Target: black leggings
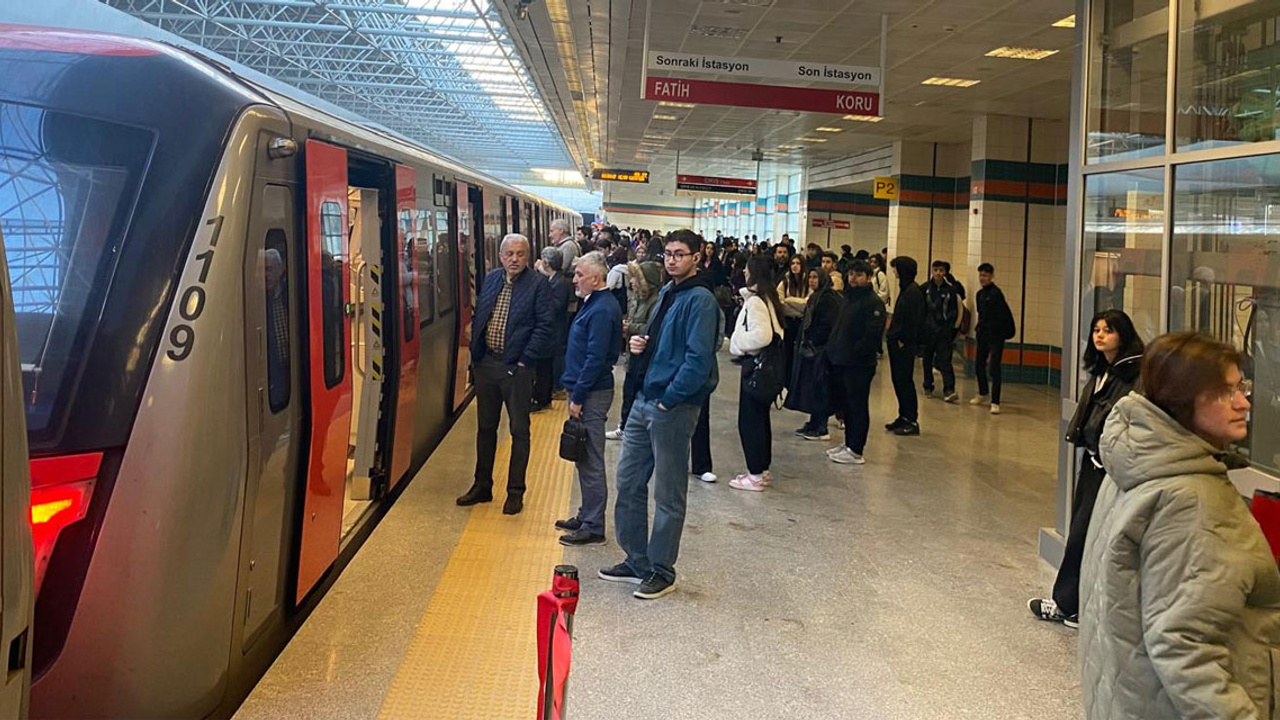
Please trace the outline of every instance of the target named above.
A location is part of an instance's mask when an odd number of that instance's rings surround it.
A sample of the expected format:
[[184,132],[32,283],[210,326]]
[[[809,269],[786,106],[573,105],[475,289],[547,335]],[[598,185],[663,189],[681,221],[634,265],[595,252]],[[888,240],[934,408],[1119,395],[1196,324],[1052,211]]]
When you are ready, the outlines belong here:
[[759,475],[770,469],[772,437],[770,421],[771,402],[763,402],[750,397],[746,388],[746,377],[745,372],[740,383],[738,421],[738,430],[748,471],[751,475]]
[[1053,599],[1063,614],[1069,616],[1079,614],[1079,583],[1083,554],[1089,525],[1105,471],[1094,464],[1087,453],[1080,459],[1083,464],[1078,475],[1073,497],[1072,515],[1062,561],[1053,588]]

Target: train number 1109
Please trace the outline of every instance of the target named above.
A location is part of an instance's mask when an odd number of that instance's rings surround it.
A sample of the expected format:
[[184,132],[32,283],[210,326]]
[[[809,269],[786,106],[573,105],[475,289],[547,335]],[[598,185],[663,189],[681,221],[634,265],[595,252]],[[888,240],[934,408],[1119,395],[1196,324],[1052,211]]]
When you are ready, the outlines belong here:
[[189,357],[194,347],[196,335],[193,325],[203,312],[207,301],[207,295],[205,287],[223,222],[223,216],[219,215],[206,221],[206,225],[212,225],[212,232],[207,249],[194,257],[201,264],[198,280],[184,289],[179,300],[178,312],[183,322],[174,326],[169,333],[169,342],[171,346],[166,353],[169,359],[176,362],[181,362]]

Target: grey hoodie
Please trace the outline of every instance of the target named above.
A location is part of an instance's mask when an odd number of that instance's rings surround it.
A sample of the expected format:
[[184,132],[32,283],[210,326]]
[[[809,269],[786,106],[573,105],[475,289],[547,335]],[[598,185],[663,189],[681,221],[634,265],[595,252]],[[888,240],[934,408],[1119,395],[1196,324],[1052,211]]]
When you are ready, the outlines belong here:
[[1107,419],[1099,448],[1103,465],[1108,468],[1088,532],[1081,573],[1080,656],[1086,715],[1091,720],[1151,718],[1276,718],[1275,692],[1280,675],[1280,573],[1262,532],[1229,478],[1215,448],[1187,430],[1144,397],[1132,392],[1117,403]]

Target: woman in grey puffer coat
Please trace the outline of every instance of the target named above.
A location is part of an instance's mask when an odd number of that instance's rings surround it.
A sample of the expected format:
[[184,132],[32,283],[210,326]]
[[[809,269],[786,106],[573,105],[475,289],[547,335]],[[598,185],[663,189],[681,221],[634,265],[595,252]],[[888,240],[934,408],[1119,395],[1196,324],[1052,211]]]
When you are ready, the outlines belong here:
[[1080,656],[1087,719],[1096,720],[1151,718],[1277,718],[1275,680],[1280,677],[1280,573],[1265,538],[1227,474],[1226,447],[1247,437],[1249,383],[1239,374],[1240,354],[1232,348],[1200,334],[1178,333],[1158,337],[1145,352],[1142,366],[1143,390],[1119,400],[1107,421],[1099,449],[1107,472],[1088,534],[1081,579]]

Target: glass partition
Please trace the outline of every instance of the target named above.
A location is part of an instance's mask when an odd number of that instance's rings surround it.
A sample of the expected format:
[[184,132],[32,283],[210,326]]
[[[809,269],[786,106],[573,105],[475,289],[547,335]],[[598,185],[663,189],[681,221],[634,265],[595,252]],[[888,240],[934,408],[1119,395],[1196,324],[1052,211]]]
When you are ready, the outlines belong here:
[[1163,154],[1165,145],[1168,74],[1168,6],[1165,0],[1092,0],[1091,10],[1093,19],[1090,36],[1087,130],[1087,156],[1090,161],[1130,159]]
[[1171,264],[1170,330],[1198,330],[1235,346],[1246,355],[1244,374],[1255,381],[1249,438],[1245,447],[1254,463],[1280,473],[1280,258],[1275,250],[1280,246],[1280,154],[1177,166],[1175,170],[1173,246]]

